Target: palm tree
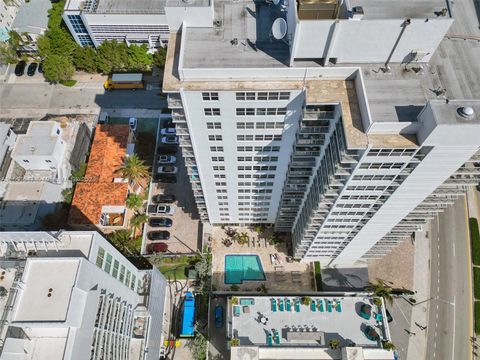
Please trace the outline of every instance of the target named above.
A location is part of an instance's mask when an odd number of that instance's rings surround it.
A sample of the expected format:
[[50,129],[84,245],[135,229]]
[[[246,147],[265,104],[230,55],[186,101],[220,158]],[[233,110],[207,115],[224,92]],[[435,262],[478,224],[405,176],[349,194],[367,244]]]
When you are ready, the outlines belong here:
[[108,240],[117,247],[120,251],[124,253],[129,253],[131,256],[131,250],[130,252],[129,247],[131,232],[127,230],[123,229],[122,230],[118,230],[114,232],[107,235]]
[[134,236],[137,228],[138,230],[144,223],[148,221],[149,218],[147,214],[144,213],[140,214],[141,213],[137,213],[131,218],[130,223],[130,224],[132,232],[132,236]]
[[150,174],[148,167],[143,160],[141,160],[135,153],[125,159],[124,163],[118,170],[123,177],[129,180],[129,182],[134,183],[138,180],[148,178]]
[[391,305],[393,304],[392,288],[385,284],[385,282],[381,279],[375,279],[377,280],[373,283],[369,283],[369,285],[365,289],[374,293],[375,296],[381,297]]
[[142,207],[144,199],[143,198],[143,197],[135,193],[130,193],[126,200],[126,204],[127,208],[135,211]]

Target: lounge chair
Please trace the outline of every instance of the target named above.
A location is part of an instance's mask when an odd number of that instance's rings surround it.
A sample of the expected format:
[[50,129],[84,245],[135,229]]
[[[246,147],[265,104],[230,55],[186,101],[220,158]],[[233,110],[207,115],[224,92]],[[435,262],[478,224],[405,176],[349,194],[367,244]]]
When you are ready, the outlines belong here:
[[286,310],[287,312],[291,312],[292,311],[291,307],[291,303],[290,299],[286,299],[285,302],[286,306]]
[[328,312],[332,312],[332,304],[331,300],[327,300],[327,310]]
[[276,330],[274,330],[274,339],[276,344],[280,344],[280,339],[279,332]]
[[341,303],[338,299],[336,303],[336,308],[337,312],[342,312],[342,310]]
[[312,299],[310,305],[310,307],[311,311],[316,312],[317,308],[316,307],[316,303],[314,299]]
[[273,341],[272,334],[269,332],[267,335],[267,339],[266,341],[268,346],[272,346],[273,345]]
[[279,299],[278,303],[279,307],[279,309],[282,313],[284,310],[284,301],[283,299]]
[[318,308],[320,312],[324,312],[325,311],[324,308],[324,303],[322,299],[321,299],[317,300],[317,302]]
[[294,307],[296,312],[300,312],[300,301],[301,300],[297,299],[295,301]]
[[276,299],[272,298],[271,301],[271,310],[272,312],[276,312],[277,310],[277,304]]

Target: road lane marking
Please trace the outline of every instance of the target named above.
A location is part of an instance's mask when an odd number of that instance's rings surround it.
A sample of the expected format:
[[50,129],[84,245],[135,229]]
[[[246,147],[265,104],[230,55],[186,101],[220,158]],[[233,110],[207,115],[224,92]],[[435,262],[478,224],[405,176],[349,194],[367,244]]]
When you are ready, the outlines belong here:
[[455,349],[455,324],[456,320],[455,303],[455,296],[454,294],[453,301],[453,330],[452,353],[452,359],[454,359]]
[[[470,339],[473,335],[473,317],[472,301],[473,297],[472,290],[472,278],[471,280],[472,272],[472,264],[470,242],[470,237],[468,213],[467,198],[468,197],[464,196],[464,208],[465,214],[466,232],[467,250],[467,254],[468,272],[467,270],[468,278],[468,311],[469,333]],[[468,359],[472,359],[472,351],[468,351]],[[476,198],[477,202],[478,207],[478,199]],[[475,192],[475,198],[476,194]]]
[[453,256],[454,258],[455,256],[455,242],[452,242]]

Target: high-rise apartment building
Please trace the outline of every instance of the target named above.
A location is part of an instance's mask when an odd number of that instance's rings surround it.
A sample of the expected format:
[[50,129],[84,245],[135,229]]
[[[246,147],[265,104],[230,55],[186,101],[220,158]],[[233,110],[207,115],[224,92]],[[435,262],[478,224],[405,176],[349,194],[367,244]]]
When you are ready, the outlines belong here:
[[0,311],[2,318],[0,325],[0,359],[159,359],[167,320],[166,313],[169,299],[166,295],[166,280],[157,269],[143,270],[136,267],[97,232],[62,232],[54,236],[45,232],[4,232],[0,238]]
[[[382,256],[463,192],[463,185],[474,184],[478,172],[469,160],[473,160],[479,148],[480,110],[478,101],[445,101],[428,88],[442,84],[435,72],[423,69],[453,21],[441,2],[433,1],[422,7],[415,1],[406,6],[385,1],[344,3],[293,1],[282,0],[270,3],[216,1],[212,27],[194,27],[185,22],[179,32],[171,34],[163,84],[173,115],[199,211],[203,220],[215,224],[274,224],[276,231],[291,232],[295,257],[307,260],[321,260],[324,265],[350,264],[369,258]],[[389,64],[404,63],[403,68]]]

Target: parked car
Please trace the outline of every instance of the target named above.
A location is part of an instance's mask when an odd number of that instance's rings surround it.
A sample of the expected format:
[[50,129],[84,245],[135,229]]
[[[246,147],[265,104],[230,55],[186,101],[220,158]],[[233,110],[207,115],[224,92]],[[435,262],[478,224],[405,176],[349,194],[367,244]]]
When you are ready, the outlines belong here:
[[43,73],[43,63],[40,63],[38,67],[38,70],[36,70],[40,73]]
[[172,206],[168,205],[150,205],[148,208],[148,213],[152,214],[156,214],[173,215],[174,213],[174,209]]
[[160,155],[158,159],[158,164],[175,164],[176,162],[176,157],[171,155]]
[[171,219],[163,217],[159,217],[157,218],[150,218],[148,224],[152,227],[170,227],[173,225],[173,221]]
[[155,174],[153,178],[153,182],[160,183],[176,183],[177,181],[177,177],[173,175],[157,174]]
[[178,172],[178,168],[175,166],[169,165],[165,165],[167,166],[161,166],[157,169],[157,173],[160,174],[175,174]]
[[27,71],[27,75],[29,76],[33,76],[35,73],[37,69],[38,65],[37,63],[32,63],[28,66]]
[[176,199],[177,198],[173,195],[169,194],[157,194],[152,197],[152,202],[155,203],[173,203]]
[[25,71],[26,63],[25,61],[21,61],[15,66],[15,70],[14,71],[16,76],[23,76]]
[[168,136],[164,136],[161,138],[161,142],[164,144],[173,145],[178,145],[178,138],[177,136],[167,135]]
[[170,234],[169,232],[164,230],[159,230],[161,231],[151,231],[147,233],[147,237],[148,239],[153,241],[158,240],[167,240],[170,238]]
[[176,134],[176,128],[174,127],[167,127],[169,128],[165,128],[161,129],[161,135],[170,135],[175,136]]
[[166,243],[160,242],[156,242],[158,243],[151,243],[147,245],[146,250],[147,254],[158,253],[162,253],[167,251],[168,250],[168,246]]
[[132,131],[136,131],[138,122],[137,118],[133,117],[130,117],[129,120],[129,124],[130,128]]
[[224,323],[223,315],[224,311],[223,306],[219,305],[218,304],[215,308],[215,327],[218,328],[222,328]]
[[170,128],[174,127],[174,125],[173,121],[171,117],[171,116],[170,114],[169,118],[162,121],[162,128]]

